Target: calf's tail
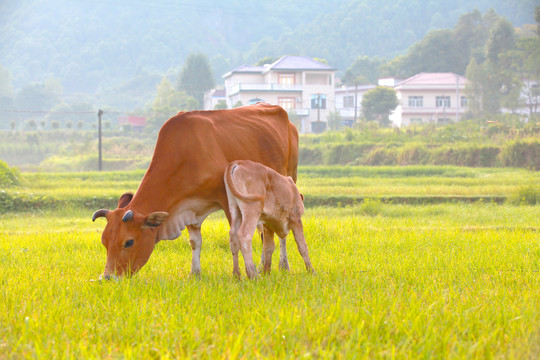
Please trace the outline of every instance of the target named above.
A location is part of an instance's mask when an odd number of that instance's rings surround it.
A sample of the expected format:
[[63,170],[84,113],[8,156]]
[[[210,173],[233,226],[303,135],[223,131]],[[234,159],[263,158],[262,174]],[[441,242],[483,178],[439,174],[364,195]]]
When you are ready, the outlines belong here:
[[226,185],[231,191],[235,197],[243,201],[260,201],[264,199],[264,196],[260,194],[246,194],[242,193],[237,189],[234,181],[232,178],[232,173],[239,165],[233,162],[227,166],[225,173],[225,179]]

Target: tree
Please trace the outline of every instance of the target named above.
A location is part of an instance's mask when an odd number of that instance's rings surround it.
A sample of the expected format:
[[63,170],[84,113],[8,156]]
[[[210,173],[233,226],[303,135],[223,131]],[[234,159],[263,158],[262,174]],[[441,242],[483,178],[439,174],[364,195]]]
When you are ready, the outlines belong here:
[[178,78],[177,89],[181,91],[185,91],[188,95],[194,97],[198,102],[198,107],[202,107],[204,100],[204,92],[213,88],[215,84],[210,63],[207,56],[201,53],[191,53],[187,56],[186,61],[181,70]]
[[536,36],[522,37],[517,40],[516,45],[516,49],[507,54],[511,64],[511,69],[517,74],[516,78],[520,81],[519,91],[524,94],[526,100],[523,105],[528,106],[530,119],[538,112],[540,105],[540,93],[538,89],[538,84],[540,84],[540,6],[536,6],[535,18],[537,22],[537,29]]
[[280,58],[278,57],[267,56],[262,58],[253,66],[262,66],[266,64],[271,64],[278,60]]
[[399,103],[395,90],[391,88],[382,86],[377,86],[377,87],[366,92],[362,99],[362,109],[364,116],[367,120],[377,120],[380,126],[386,126],[390,125],[389,116]]
[[329,113],[327,118],[328,126],[330,130],[337,131],[341,129],[342,127],[342,118],[338,110],[334,112]]
[[214,106],[214,110],[219,110],[226,109],[228,108],[227,104],[225,100],[219,100],[217,104]]
[[518,107],[519,93],[519,80],[511,69],[511,61],[507,54],[515,48],[515,38],[513,26],[505,20],[500,18],[496,18],[491,14],[489,18],[490,29],[489,36],[486,42],[485,49],[485,61],[479,64],[474,57],[467,68],[466,75],[469,81],[466,87],[466,92],[470,101],[470,108],[475,116],[480,116],[484,114],[496,114],[504,107],[512,109]]
[[361,56],[356,58],[349,68],[345,72],[342,81],[348,85],[372,84],[376,84],[378,79],[380,78],[380,68],[384,61],[378,57],[370,58],[366,56]]
[[12,98],[13,96],[13,88],[12,83],[11,74],[8,69],[3,66],[0,63],[0,99],[5,98]]
[[166,120],[180,111],[189,111],[197,109],[197,100],[193,97],[188,95],[184,92],[175,90],[171,82],[167,77],[163,77],[162,81],[157,87],[157,93],[155,98],[153,101],[150,109],[152,113],[148,119],[145,131],[147,132],[154,133],[158,131]]

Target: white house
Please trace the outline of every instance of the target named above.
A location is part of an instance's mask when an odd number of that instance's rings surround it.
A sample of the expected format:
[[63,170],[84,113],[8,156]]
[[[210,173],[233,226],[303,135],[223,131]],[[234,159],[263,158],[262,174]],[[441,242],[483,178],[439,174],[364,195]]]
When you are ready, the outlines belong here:
[[227,73],[223,77],[225,81],[226,101],[229,108],[237,106],[251,104],[261,101],[282,106],[290,115],[299,117],[302,132],[321,132],[326,129],[327,117],[328,113],[334,109],[334,85],[336,69],[307,57],[299,56],[284,56],[273,63],[263,66],[253,66],[243,65]]
[[340,115],[342,119],[342,124],[346,126],[351,126],[362,118],[362,100],[364,93],[376,87],[370,83],[369,85],[346,86],[342,86],[335,89],[335,109]]
[[460,117],[465,113],[467,106],[467,99],[464,93],[464,89],[467,81],[466,77],[452,73],[420,73],[398,83],[394,87],[399,101],[399,105],[390,116],[390,119],[396,127],[406,126],[415,123],[425,123],[430,122],[445,123],[453,121],[459,121]]
[[217,104],[221,101],[225,101],[226,103],[226,93],[225,89],[212,89],[210,90],[205,92],[204,95],[204,110],[213,110]]

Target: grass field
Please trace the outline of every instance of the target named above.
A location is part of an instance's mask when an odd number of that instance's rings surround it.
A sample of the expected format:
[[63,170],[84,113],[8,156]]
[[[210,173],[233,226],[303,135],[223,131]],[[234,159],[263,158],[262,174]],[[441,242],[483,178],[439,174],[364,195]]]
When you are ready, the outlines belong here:
[[[191,252],[185,233],[177,241],[160,241],[148,263],[134,278],[108,282],[96,281],[103,270],[106,254],[99,237],[105,221],[90,222],[92,210],[82,207],[55,208],[36,212],[11,212],[0,214],[0,358],[133,358],[137,359],[160,358],[291,358],[540,358],[540,205],[493,204],[484,202],[414,205],[388,204],[373,200],[354,206],[309,207],[304,217],[305,231],[316,276],[307,274],[291,237],[288,243],[291,272],[278,271],[275,257],[272,273],[255,281],[237,280],[232,276],[232,260],[228,244],[228,225],[220,213],[211,216],[203,226],[202,277],[189,276]],[[537,180],[539,174],[510,170],[483,170],[452,168],[442,171],[428,168],[409,175],[398,169],[300,168],[299,186],[305,195],[318,194],[324,196],[352,193],[356,195],[413,195],[415,187],[424,194],[456,195],[458,179],[471,181],[458,186],[471,195],[486,187],[485,194],[513,196],[519,188]],[[142,172],[116,174],[40,175],[24,174],[24,187],[6,190],[69,199],[93,194],[115,198],[125,190],[135,190]],[[254,248],[256,258],[260,257],[261,245],[256,240]]]

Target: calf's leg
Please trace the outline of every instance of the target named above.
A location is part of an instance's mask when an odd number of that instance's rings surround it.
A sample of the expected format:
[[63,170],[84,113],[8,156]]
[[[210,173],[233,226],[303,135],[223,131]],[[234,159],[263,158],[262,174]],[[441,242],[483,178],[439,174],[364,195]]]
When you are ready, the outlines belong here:
[[314,272],[308,253],[308,249],[306,241],[304,236],[303,227],[301,220],[297,222],[291,223],[291,229],[293,233],[298,250],[302,257],[304,261],[306,268],[308,272]]
[[255,265],[253,261],[252,254],[252,239],[254,234],[256,230],[259,215],[254,212],[242,212],[242,222],[238,230],[237,235],[240,247],[244,260],[246,271],[248,278],[252,279],[257,277],[257,273]]
[[272,257],[275,247],[274,236],[274,232],[265,226],[264,231],[263,242],[263,246],[261,258],[261,264],[262,268],[265,273],[269,273],[271,270]]
[[285,270],[289,270],[289,266],[287,254],[286,243],[286,237],[279,237],[280,243],[280,258],[279,265],[280,269]]

